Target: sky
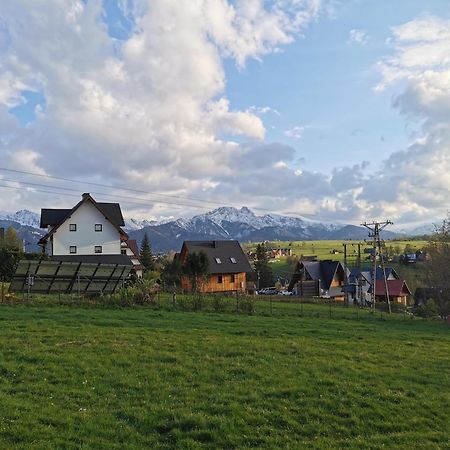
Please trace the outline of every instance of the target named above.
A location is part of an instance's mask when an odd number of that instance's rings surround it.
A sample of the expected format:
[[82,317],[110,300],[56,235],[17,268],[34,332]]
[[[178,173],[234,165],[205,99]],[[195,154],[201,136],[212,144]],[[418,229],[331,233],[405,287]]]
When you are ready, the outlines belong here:
[[73,206],[85,191],[102,201],[119,201],[127,217],[154,219],[191,216],[221,205],[254,208],[257,213],[275,213],[302,216],[322,221],[356,224],[366,220],[389,219],[402,229],[440,221],[450,209],[450,5],[448,0],[379,1],[375,0],[102,0],[0,0],[0,211]]

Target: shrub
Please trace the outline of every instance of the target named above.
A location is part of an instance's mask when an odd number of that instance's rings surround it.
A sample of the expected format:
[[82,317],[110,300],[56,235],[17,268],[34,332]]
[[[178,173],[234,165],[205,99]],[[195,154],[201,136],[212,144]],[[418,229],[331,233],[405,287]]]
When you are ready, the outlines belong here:
[[437,310],[436,302],[432,299],[428,299],[428,301],[424,304],[416,308],[415,307],[414,313],[419,316],[424,318],[433,317],[437,316],[438,311]]

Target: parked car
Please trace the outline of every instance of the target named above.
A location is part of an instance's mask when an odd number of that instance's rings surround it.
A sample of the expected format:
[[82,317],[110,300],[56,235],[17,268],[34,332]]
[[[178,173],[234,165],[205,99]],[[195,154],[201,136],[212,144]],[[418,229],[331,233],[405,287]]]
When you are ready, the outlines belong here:
[[278,290],[274,287],[267,287],[269,288],[264,288],[258,291],[258,295],[274,295],[278,294]]
[[278,295],[287,296],[292,296],[293,294],[293,292],[285,290],[283,290],[278,292]]

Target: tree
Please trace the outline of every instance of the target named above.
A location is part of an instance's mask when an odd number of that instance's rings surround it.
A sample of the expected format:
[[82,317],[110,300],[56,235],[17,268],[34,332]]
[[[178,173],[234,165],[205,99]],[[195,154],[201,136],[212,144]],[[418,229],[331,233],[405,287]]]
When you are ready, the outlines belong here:
[[428,286],[435,289],[438,293],[435,301],[438,312],[441,317],[447,317],[450,313],[450,212],[442,223],[435,227],[435,231],[431,237],[426,248],[427,255],[426,270]]
[[266,247],[263,243],[257,245],[256,250],[256,257],[254,265],[255,270],[258,276],[259,282],[258,289],[269,287],[273,285],[273,274],[269,262],[267,255],[267,251]]
[[165,287],[167,288],[171,287],[176,288],[180,286],[180,281],[182,270],[182,268],[178,258],[174,259],[168,259],[164,261],[161,273],[161,279]]
[[151,250],[150,243],[148,238],[147,233],[145,233],[142,241],[141,244],[140,254],[139,259],[141,263],[145,268],[146,271],[153,271],[155,268],[155,264],[153,255]]
[[202,251],[198,252],[189,253],[183,265],[182,270],[183,273],[188,276],[191,282],[191,285],[193,292],[198,292],[199,284],[206,278],[209,273],[209,263],[208,258],[205,252]]
[[12,277],[22,256],[22,243],[14,228],[8,226],[4,238],[0,242],[0,278],[9,281]]
[[13,227],[9,226],[6,231],[4,237],[4,238],[1,243],[1,246],[10,249],[18,251],[22,251],[23,245],[21,240],[18,236],[16,231]]

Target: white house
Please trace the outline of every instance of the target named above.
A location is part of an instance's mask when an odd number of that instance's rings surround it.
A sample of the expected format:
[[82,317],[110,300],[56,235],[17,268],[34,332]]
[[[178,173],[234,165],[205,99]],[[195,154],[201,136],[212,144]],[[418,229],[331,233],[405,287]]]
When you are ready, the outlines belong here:
[[85,262],[98,262],[122,264],[132,264],[131,260],[123,250],[127,248],[128,235],[121,227],[125,224],[119,203],[108,203],[96,202],[89,193],[84,193],[80,202],[71,209],[42,209],[40,227],[47,230],[46,235],[38,241],[45,253],[55,260]]

